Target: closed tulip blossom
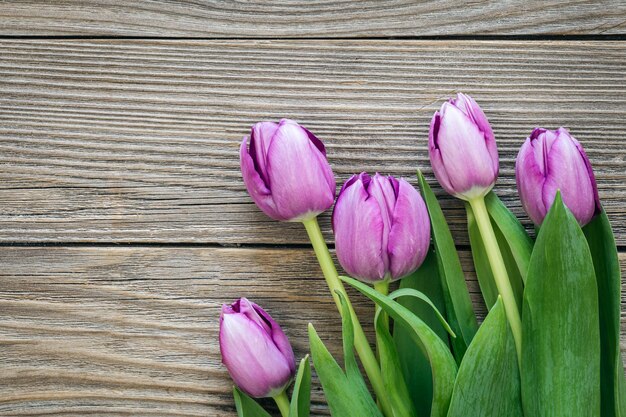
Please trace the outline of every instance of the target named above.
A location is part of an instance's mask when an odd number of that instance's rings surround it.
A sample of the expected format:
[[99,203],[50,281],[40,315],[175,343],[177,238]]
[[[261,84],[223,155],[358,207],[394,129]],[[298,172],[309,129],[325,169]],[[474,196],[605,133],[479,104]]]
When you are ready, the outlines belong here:
[[498,292],[502,298],[508,321],[512,331],[519,360],[521,353],[521,318],[504,260],[495,234],[485,202],[485,197],[493,187],[499,174],[499,158],[494,134],[483,111],[473,98],[459,92],[457,97],[445,102],[432,118],[429,135],[429,154],[432,167],[437,180],[448,193],[467,202],[468,216],[474,219],[479,230],[479,237],[485,250]]
[[443,103],[439,111],[435,112],[430,125],[429,142],[429,154],[432,167],[437,180],[448,193],[464,200],[469,200],[486,195],[492,188],[497,178],[499,170],[499,159],[494,134],[484,113],[473,98],[459,92],[456,98]]
[[370,177],[366,172],[353,176],[344,184],[339,194],[332,217],[332,225],[335,236],[336,252],[340,263],[346,272],[354,277],[367,282],[388,281],[401,278],[415,271],[422,263],[427,253],[430,240],[430,224],[429,217],[424,201],[416,189],[403,179],[397,179],[391,176],[386,177],[378,174]]
[[592,168],[587,156],[579,142],[564,128],[560,128],[554,131],[536,127],[519,150],[516,162],[516,178],[519,195],[525,210],[533,222],[538,226],[542,223],[556,196],[557,190],[561,193],[563,201],[576,218],[581,226],[587,224],[601,209],[596,183]]
[[229,306],[223,304],[220,321],[219,343],[223,362],[237,386],[252,397],[274,397],[281,394],[294,377],[295,371],[295,359],[290,343],[278,324],[260,307],[245,298],[241,298]]
[[252,128],[250,136],[243,139],[240,149],[240,162],[244,182],[251,197],[260,209],[273,219],[285,221],[301,221],[309,219],[326,210],[333,204],[336,186],[332,170],[326,158],[325,148],[322,142],[309,131],[292,120],[282,119],[279,123],[265,122],[256,123]]

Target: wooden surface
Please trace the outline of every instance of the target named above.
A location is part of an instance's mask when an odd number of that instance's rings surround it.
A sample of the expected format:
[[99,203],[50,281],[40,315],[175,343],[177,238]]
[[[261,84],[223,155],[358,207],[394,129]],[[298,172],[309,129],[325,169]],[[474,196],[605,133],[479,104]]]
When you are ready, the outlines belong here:
[[[586,148],[596,169],[600,191],[622,246],[626,243],[626,178],[624,146],[626,142],[626,50],[621,42],[499,41],[185,41],[91,40],[0,40],[0,161],[5,165],[0,175],[0,242],[164,242],[238,244],[304,244],[308,239],[297,224],[277,224],[262,214],[249,199],[239,175],[238,145],[254,121],[289,116],[303,123],[327,143],[330,161],[340,181],[359,170],[388,172],[414,180],[417,167],[432,177],[427,156],[428,124],[443,100],[461,89],[474,95],[490,117],[500,147],[501,177],[497,187],[500,195],[522,216],[514,185],[514,158],[522,142],[536,125],[550,127],[567,126]],[[459,244],[467,244],[464,207],[437,187]],[[330,239],[327,216],[322,223]]]
[[[415,169],[422,169],[439,197],[459,248],[476,308],[485,315],[472,268],[462,204],[444,194],[433,178],[426,152],[428,122],[443,100],[460,90],[471,94],[480,102],[494,127],[500,151],[501,173],[496,192],[530,226],[517,201],[513,170],[516,151],[534,126],[567,127],[583,143],[594,165],[601,196],[616,233],[623,274],[626,270],[626,95],[625,2],[470,2],[460,7],[454,2],[294,2],[285,3],[196,1],[192,2],[0,2],[0,347],[0,416],[70,415],[234,416],[231,383],[219,360],[216,322],[221,304],[245,295],[262,305],[284,326],[299,358],[306,353],[306,323],[313,322],[335,355],[341,354],[338,317],[300,225],[271,222],[249,200],[239,176],[238,143],[254,121],[288,116],[302,122],[324,140],[339,183],[358,170],[378,171],[405,177],[415,184]],[[314,383],[313,416],[328,415],[318,383]],[[352,293],[367,328],[371,314],[370,303]],[[626,350],[626,297],[622,296],[622,350]],[[332,243],[327,212],[320,220],[327,239]]]
[[246,37],[256,38],[299,37],[340,37],[476,35],[525,35],[530,34],[575,35],[585,34],[606,35],[624,34],[626,30],[626,2],[619,0],[587,1],[530,0],[526,1],[421,1],[405,0],[325,1],[294,0],[269,2],[264,0],[242,1],[202,0],[194,1],[167,1],[161,0],[126,2],[103,0],[88,2],[77,0],[58,0],[53,2],[41,1],[0,2],[0,34],[29,36],[72,35],[113,36]]

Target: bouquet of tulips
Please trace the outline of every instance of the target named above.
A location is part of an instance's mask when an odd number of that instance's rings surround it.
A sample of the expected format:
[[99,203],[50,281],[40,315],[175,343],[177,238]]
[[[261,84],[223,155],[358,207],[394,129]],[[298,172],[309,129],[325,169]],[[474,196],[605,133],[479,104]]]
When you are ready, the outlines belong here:
[[[537,127],[521,146],[515,168],[519,197],[537,232],[534,240],[492,190],[498,175],[499,161],[495,138],[485,114],[472,98],[460,93],[432,116],[428,146],[431,165],[439,184],[450,194],[464,201],[473,261],[488,314],[479,326],[455,246],[439,203],[422,175],[418,171],[419,193],[407,180],[376,174],[359,173],[344,183],[335,202],[336,183],[323,144],[313,133],[291,120],[257,123],[240,147],[241,170],[248,192],[260,209],[273,219],[303,223],[342,319],[343,367],[332,357],[312,325],[308,328],[310,355],[333,417],[471,417],[547,417],[626,417],[626,384],[619,343],[620,321],[620,269],[612,230],[600,202],[591,165],[579,142],[564,128],[553,131]],[[234,395],[239,417],[270,416],[253,398],[273,397],[283,417],[309,417],[311,374],[308,355],[296,366],[293,350],[277,322],[259,306],[243,298],[221,309],[220,340],[222,360],[236,384]],[[375,303],[375,349],[369,344],[343,285],[348,284]],[[320,231],[316,217],[335,203],[332,221],[337,259],[348,276],[339,275]]]

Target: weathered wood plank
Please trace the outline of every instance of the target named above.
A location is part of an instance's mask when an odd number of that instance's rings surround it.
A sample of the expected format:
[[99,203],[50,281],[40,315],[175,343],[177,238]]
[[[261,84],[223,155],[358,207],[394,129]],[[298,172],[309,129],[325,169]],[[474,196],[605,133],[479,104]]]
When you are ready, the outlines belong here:
[[[418,166],[432,179],[426,148],[429,120],[442,101],[459,90],[473,94],[484,108],[493,125],[500,146],[501,176],[496,190],[518,215],[523,215],[514,190],[513,166],[517,149],[534,126],[568,126],[586,148],[594,164],[601,195],[614,225],[619,245],[626,244],[626,50],[623,42],[396,41],[180,41],[4,40],[0,42],[0,208],[0,242],[195,242],[228,244],[251,243],[287,244],[307,242],[299,224],[275,224],[256,209],[245,192],[238,169],[238,149],[241,138],[255,121],[289,116],[305,124],[325,140],[339,182],[361,170],[386,172],[413,179]],[[435,186],[459,244],[467,244],[463,206]],[[323,228],[330,239],[328,215],[322,216]]]
[[[58,414],[139,415],[216,416],[234,415],[230,381],[220,362],[217,338],[219,305],[240,296],[247,296],[265,307],[284,326],[299,358],[307,352],[306,324],[313,321],[334,354],[340,355],[340,327],[337,315],[311,251],[307,249],[182,248],[135,247],[5,247],[0,250],[0,357],[2,381],[0,385],[0,414],[21,416]],[[471,292],[482,317],[484,313],[468,251],[461,254]],[[365,327],[370,330],[370,303],[351,292]],[[320,388],[316,381],[313,394],[314,416],[327,415]],[[626,350],[626,316],[622,317],[622,349]],[[622,273],[626,277],[626,254],[621,254]],[[622,311],[626,313],[626,299],[622,300]]]
[[400,0],[380,1],[376,0],[335,2],[298,0],[286,2],[249,1],[241,2],[210,0],[187,2],[153,1],[123,2],[107,0],[84,2],[77,0],[50,1],[0,2],[0,35],[52,35],[222,37],[361,37],[384,36],[496,35],[559,34],[623,34],[626,30],[626,6],[620,0],[590,1],[527,1],[523,2],[497,1],[487,2],[465,1],[420,1]]

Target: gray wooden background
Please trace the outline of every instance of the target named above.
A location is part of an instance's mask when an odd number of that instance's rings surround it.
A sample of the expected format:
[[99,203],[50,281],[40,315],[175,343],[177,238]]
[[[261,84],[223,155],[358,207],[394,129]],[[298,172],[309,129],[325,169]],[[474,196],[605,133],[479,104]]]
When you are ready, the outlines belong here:
[[[254,121],[288,116],[304,124],[324,140],[339,183],[361,169],[403,176],[415,183],[415,171],[422,168],[437,194],[452,228],[477,308],[484,314],[472,267],[462,203],[447,196],[434,181],[427,156],[427,133],[431,115],[445,99],[461,90],[475,96],[489,117],[498,141],[502,168],[496,191],[526,224],[514,187],[514,157],[533,126],[566,127],[583,143],[593,163],[601,195],[615,230],[623,271],[626,266],[626,9],[624,1],[423,1],[216,1],[60,1],[0,2],[0,415],[233,416],[232,384],[220,362],[217,335],[220,304],[244,295],[264,306],[284,326],[299,358],[307,352],[306,322],[313,322],[334,353],[340,354],[339,320],[301,226],[270,221],[251,202],[239,176],[238,143]],[[313,416],[328,415],[318,383],[314,383]],[[372,310],[369,303],[355,294],[353,299],[367,327]],[[327,239],[332,242],[327,213],[320,218]],[[626,319],[623,308],[622,349],[626,349]]]

